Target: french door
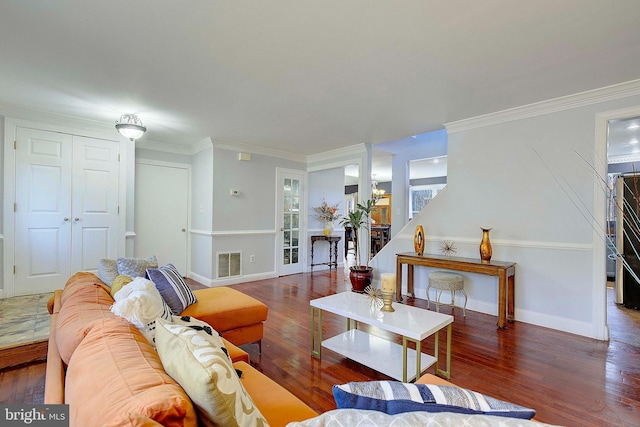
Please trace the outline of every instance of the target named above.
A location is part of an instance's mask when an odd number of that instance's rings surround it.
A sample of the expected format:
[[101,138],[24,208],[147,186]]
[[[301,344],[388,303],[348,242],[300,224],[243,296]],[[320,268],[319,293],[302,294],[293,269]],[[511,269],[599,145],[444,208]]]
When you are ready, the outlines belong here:
[[277,272],[278,276],[300,273],[303,269],[306,256],[306,201],[305,197],[306,181],[306,172],[300,171],[277,169],[277,179],[276,236],[276,252]]

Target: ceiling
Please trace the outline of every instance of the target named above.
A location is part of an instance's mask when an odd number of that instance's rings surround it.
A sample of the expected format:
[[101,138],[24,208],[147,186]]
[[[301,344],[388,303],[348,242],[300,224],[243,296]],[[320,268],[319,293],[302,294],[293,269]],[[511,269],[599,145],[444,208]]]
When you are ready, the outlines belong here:
[[47,1],[25,0],[0,0],[0,114],[35,110],[83,119],[111,127],[123,113],[137,113],[149,130],[140,141],[190,147],[209,137],[215,141],[246,144],[284,154],[306,156],[361,143],[378,144],[439,129],[446,123],[640,78],[640,3],[636,0],[534,0],[454,0],[348,0],[276,0],[265,2],[197,0],[178,2],[173,0]]

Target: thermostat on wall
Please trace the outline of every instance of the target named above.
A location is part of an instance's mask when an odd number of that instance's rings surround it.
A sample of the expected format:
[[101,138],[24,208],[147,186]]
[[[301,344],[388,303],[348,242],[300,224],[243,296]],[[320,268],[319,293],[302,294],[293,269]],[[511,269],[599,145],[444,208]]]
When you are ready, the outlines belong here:
[[240,191],[236,189],[230,189],[230,195],[234,196],[238,196],[240,193]]

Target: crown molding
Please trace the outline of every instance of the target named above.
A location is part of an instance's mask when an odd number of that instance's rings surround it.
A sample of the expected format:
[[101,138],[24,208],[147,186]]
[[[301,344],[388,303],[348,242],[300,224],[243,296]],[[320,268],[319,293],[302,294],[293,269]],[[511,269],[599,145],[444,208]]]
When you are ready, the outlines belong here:
[[630,155],[609,156],[607,159],[609,165],[610,164],[615,164],[624,163],[639,162],[640,160],[640,154],[632,154]]
[[43,123],[63,128],[81,129],[81,130],[103,134],[112,135],[111,139],[119,139],[119,134],[114,131],[115,127],[100,121],[83,118],[40,110],[27,108],[11,104],[0,104],[0,115],[11,118],[25,121]]
[[210,137],[206,137],[193,145],[191,154],[196,154],[200,152],[213,147],[213,142],[211,138]]
[[366,144],[362,143],[346,147],[306,156],[307,163],[316,163],[329,161],[334,160],[341,157],[351,157],[360,156],[367,152],[367,148]]
[[210,138],[213,143],[214,148],[225,149],[225,150],[245,152],[273,157],[280,158],[297,162],[304,163],[306,162],[306,158],[304,155],[300,155],[293,153],[268,148],[239,142],[218,139]]
[[462,120],[446,123],[445,128],[449,134],[497,124],[553,113],[631,96],[640,95],[640,79],[579,93],[526,105],[505,110]]
[[135,141],[136,148],[147,149],[157,151],[165,152],[173,154],[190,155],[194,154],[192,146],[188,145],[172,144],[154,141],[146,139],[139,139]]

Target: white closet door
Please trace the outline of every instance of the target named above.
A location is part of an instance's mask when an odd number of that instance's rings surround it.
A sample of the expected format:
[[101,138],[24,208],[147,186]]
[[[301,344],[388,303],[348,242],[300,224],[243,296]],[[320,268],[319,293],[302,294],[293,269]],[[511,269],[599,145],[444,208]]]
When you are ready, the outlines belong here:
[[72,239],[71,266],[72,272],[81,271],[88,271],[97,272],[98,263],[101,258],[117,258],[118,230],[118,187],[119,181],[118,142],[73,136],[73,156],[74,160],[72,214]]
[[155,254],[160,265],[172,263],[183,276],[188,275],[187,248],[188,233],[189,177],[190,169],[178,165],[149,162],[137,162],[135,176],[135,225],[136,237],[134,253],[136,257],[147,257]]
[[16,195],[15,218],[15,295],[23,295],[48,292],[63,286],[70,274],[71,215],[72,139],[70,135],[18,127],[16,142]]

